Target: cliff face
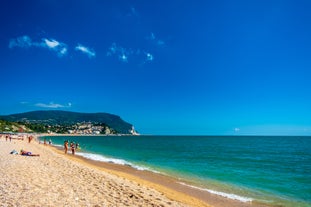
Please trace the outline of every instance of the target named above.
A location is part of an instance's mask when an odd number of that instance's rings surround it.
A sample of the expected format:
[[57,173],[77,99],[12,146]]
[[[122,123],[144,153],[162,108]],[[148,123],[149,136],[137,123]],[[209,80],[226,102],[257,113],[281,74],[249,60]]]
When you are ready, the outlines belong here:
[[124,121],[119,116],[107,113],[82,113],[65,111],[55,110],[49,111],[35,111],[23,113],[15,114],[4,116],[0,116],[0,119],[13,122],[22,122],[42,124],[52,125],[72,125],[78,123],[86,122],[100,124],[104,124],[108,126],[115,131],[120,134],[132,134],[132,129],[133,125]]

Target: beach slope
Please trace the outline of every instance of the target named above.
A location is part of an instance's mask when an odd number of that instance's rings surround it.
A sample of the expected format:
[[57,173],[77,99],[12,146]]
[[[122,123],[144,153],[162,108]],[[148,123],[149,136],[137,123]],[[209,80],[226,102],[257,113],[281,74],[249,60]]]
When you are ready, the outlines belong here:
[[[29,143],[25,140],[19,140],[5,141],[5,139],[0,139],[0,193],[0,203],[4,206],[188,206],[190,205],[170,198],[164,193],[142,183],[122,177],[83,163],[73,160],[73,156],[59,153],[51,147],[45,146],[36,142]],[[40,156],[36,157],[9,154],[13,150],[20,151],[21,149],[40,154]],[[208,206],[207,204],[191,202],[195,205],[190,206]]]

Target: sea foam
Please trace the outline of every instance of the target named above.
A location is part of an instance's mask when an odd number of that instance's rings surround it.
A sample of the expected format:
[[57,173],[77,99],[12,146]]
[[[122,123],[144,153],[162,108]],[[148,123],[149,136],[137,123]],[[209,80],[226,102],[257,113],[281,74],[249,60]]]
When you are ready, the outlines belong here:
[[[134,168],[138,170],[144,171],[144,170],[148,171],[152,171],[152,170],[146,167],[141,166],[137,165],[134,164],[125,160],[121,159],[113,158],[109,158],[102,155],[90,153],[86,153],[78,152],[76,154],[85,158],[90,159],[96,161],[111,163],[121,165],[129,166]],[[153,172],[155,172],[154,170]]]
[[112,163],[120,165],[125,165],[132,166],[131,163],[130,163],[126,161],[121,159],[111,158],[106,157],[98,154],[87,153],[77,152],[79,153],[75,153],[78,155],[86,158],[89,159],[97,161]]
[[203,191],[209,192],[209,193],[221,196],[227,198],[240,201],[243,202],[251,202],[254,200],[251,198],[245,197],[233,194],[221,192],[209,189],[207,189],[203,188],[190,185],[180,182],[179,182],[180,184],[196,189]]

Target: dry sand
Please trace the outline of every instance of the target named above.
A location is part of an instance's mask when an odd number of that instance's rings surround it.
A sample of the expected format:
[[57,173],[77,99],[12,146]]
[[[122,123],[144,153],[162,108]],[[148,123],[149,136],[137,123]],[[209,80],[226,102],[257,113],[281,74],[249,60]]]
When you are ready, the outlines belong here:
[[[69,155],[64,155],[62,151],[59,151],[54,148],[33,142],[29,144],[25,139],[24,141],[18,140],[6,141],[3,137],[0,141],[0,206],[111,206],[255,206],[254,204],[238,202],[195,190],[178,184],[171,178],[142,171],[138,171],[128,167],[124,167],[101,163],[97,163]],[[18,151],[22,149],[35,153],[39,153],[40,157],[33,157],[9,154],[14,149]]]

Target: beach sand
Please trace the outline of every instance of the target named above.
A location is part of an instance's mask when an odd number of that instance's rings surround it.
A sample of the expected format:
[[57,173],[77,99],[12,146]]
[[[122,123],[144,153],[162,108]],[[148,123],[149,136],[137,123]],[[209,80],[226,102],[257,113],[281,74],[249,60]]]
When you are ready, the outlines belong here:
[[[45,146],[34,141],[30,144],[25,140],[18,140],[6,141],[3,137],[0,141],[0,205],[3,206],[207,206],[230,206],[251,207],[260,205],[249,203],[245,203],[225,198],[178,184],[175,179],[165,176],[149,172],[136,170],[130,167],[124,166],[118,166],[113,164],[91,161],[77,156],[67,155],[53,147]],[[14,149],[19,152],[22,149],[40,154],[40,157],[34,157],[9,154]]]

